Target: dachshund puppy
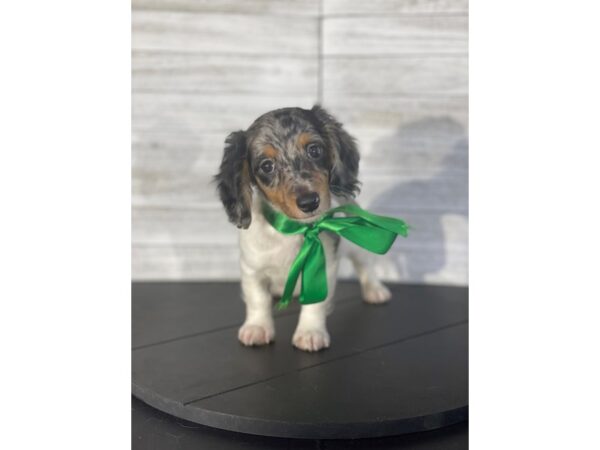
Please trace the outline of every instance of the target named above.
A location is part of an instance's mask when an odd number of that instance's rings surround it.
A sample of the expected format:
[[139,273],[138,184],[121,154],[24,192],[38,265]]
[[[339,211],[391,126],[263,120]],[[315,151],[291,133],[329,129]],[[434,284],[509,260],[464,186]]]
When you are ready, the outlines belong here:
[[[266,221],[262,213],[263,203],[297,221],[309,223],[337,204],[351,203],[359,189],[358,172],[359,154],[354,140],[331,115],[318,105],[309,110],[298,108],[285,108],[272,111],[261,116],[245,131],[232,132],[227,138],[219,174],[215,176],[219,194],[230,221],[240,228],[241,270],[242,295],[246,305],[246,319],[239,331],[239,340],[246,346],[267,344],[274,339],[275,333],[272,311],[273,296],[281,296],[291,264],[298,252],[303,241],[303,235],[282,235]],[[326,326],[326,317],[331,311],[336,282],[339,237],[322,232],[320,238],[323,244],[327,265],[328,298],[323,302],[302,306],[299,321],[291,343],[298,348],[307,351],[317,351],[330,346],[330,339]],[[358,275],[364,300],[369,303],[381,303],[390,299],[390,292],[373,274],[366,263],[367,254],[356,246],[350,256]],[[294,295],[298,295],[300,286],[299,281]]]

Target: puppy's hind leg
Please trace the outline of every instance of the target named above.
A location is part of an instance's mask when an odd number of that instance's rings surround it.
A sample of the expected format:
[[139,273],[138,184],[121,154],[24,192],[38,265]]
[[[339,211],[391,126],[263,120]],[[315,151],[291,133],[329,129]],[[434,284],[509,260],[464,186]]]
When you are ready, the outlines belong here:
[[272,297],[266,285],[266,281],[251,275],[242,275],[241,283],[243,296],[246,307],[246,318],[244,323],[239,330],[238,337],[241,343],[247,346],[255,346],[269,344],[274,338],[275,334],[273,317],[272,316]]
[[[371,263],[373,255],[360,247],[349,244],[345,249],[344,254],[349,257],[357,274],[360,283],[363,299],[366,303],[373,304],[379,304],[387,302],[391,299],[391,293],[387,287],[383,284],[373,272]],[[350,204],[360,206],[354,199],[337,199],[342,204]]]
[[349,249],[347,255],[351,260],[358,277],[360,283],[363,299],[366,303],[375,304],[385,303],[391,299],[391,293],[387,287],[382,283],[374,273],[370,261],[372,257],[364,250],[358,247]]

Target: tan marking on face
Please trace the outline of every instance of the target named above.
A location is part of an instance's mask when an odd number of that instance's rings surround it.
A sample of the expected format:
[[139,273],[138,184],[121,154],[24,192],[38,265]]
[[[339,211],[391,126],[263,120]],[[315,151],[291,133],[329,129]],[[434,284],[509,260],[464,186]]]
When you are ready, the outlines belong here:
[[312,184],[314,191],[318,193],[320,198],[320,208],[326,209],[330,209],[331,202],[329,186],[329,178],[327,174],[321,172],[317,172],[314,177],[314,181]]
[[265,186],[258,180],[259,185],[267,200],[290,218],[303,219],[315,215],[315,213],[308,214],[299,209],[297,205],[297,190],[300,186],[306,193],[306,190],[317,192],[320,198],[320,207],[316,214],[320,214],[330,208],[331,204],[331,196],[330,196],[328,175],[318,171],[310,184],[301,186],[295,185],[291,179],[282,181],[278,186],[274,187]]
[[299,148],[304,149],[305,146],[312,140],[312,136],[311,134],[307,132],[303,132],[298,136],[297,143]]
[[297,207],[296,200],[296,196],[286,189],[285,183],[283,185],[276,187],[267,187],[263,186],[263,191],[268,200],[288,216],[292,218],[303,218],[303,212]]
[[268,145],[264,148],[263,153],[263,154],[269,158],[274,159],[278,156],[278,152],[279,153],[277,149],[270,145]]

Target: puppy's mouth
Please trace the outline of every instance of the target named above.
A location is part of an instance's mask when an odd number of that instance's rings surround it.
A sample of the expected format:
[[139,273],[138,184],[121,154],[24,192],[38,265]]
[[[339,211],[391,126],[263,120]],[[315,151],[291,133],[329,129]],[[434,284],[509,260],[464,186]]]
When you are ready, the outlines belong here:
[[291,218],[295,220],[302,223],[308,223],[313,222],[317,220],[322,216],[325,211],[321,211],[320,209],[310,214],[304,214],[303,217],[293,217]]
[[295,207],[293,211],[285,210],[278,208],[281,212],[289,218],[295,221],[302,223],[308,223],[313,222],[317,220],[325,213],[326,209],[321,207],[319,207],[313,211],[307,212],[302,211],[296,208]]
[[304,211],[297,206],[292,208],[285,206],[289,205],[272,205],[275,209],[279,211],[289,218],[295,221],[302,223],[309,223],[313,222],[317,220],[326,212],[328,208],[323,203],[322,205],[319,201],[319,205],[313,210],[308,211]]

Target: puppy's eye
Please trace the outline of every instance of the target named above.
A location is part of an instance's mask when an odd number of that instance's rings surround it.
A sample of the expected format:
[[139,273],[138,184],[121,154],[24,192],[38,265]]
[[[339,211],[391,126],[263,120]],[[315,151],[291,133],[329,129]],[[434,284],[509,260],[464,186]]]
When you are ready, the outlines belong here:
[[311,158],[316,159],[322,156],[322,149],[318,144],[312,143],[314,144],[309,144],[306,149],[307,153]]
[[264,160],[260,165],[260,169],[265,173],[270,173],[272,172],[274,168],[274,164],[273,161],[269,160]]

